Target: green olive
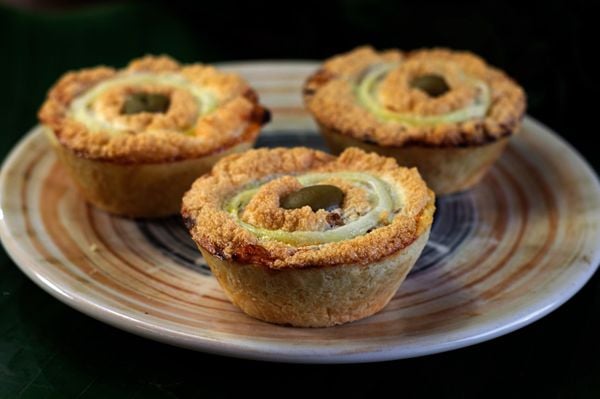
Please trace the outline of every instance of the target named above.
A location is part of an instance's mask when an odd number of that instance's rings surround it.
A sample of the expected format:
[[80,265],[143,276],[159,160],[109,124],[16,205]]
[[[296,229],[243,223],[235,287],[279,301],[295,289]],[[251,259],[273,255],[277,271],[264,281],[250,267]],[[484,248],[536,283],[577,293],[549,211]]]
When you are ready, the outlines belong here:
[[410,82],[411,87],[419,89],[423,91],[432,97],[437,97],[442,95],[451,90],[446,81],[442,76],[434,74],[429,74],[417,77]]
[[120,113],[128,115],[142,112],[161,113],[166,112],[170,105],[170,101],[169,97],[162,94],[148,93],[139,92],[131,94],[126,98]]
[[283,198],[280,203],[282,208],[287,209],[298,209],[308,205],[315,212],[321,209],[332,210],[340,207],[343,201],[344,195],[343,191],[337,187],[332,185],[315,185],[305,187],[295,192],[289,194]]

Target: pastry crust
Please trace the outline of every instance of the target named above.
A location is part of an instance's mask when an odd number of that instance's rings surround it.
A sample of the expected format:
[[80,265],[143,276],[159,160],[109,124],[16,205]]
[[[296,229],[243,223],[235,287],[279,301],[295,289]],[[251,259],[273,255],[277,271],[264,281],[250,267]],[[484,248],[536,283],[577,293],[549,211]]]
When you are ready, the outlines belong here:
[[377,146],[340,133],[331,129],[321,126],[321,131],[329,147],[333,153],[339,153],[350,147],[357,147],[369,152],[374,152],[397,159],[399,164],[410,167],[417,167],[429,186],[434,190],[437,195],[444,195],[462,191],[469,189],[480,181],[492,165],[500,156],[508,143],[509,137],[504,137],[487,144],[465,147],[454,147],[448,146],[439,148],[423,146],[389,147]]
[[[148,56],[131,62],[127,68],[119,70],[107,67],[98,67],[65,74],[50,91],[39,113],[40,122],[52,130],[60,143],[81,157],[95,160],[127,164],[155,163],[176,161],[196,158],[223,151],[248,139],[248,131],[258,135],[256,127],[265,123],[269,117],[268,111],[260,105],[256,94],[240,76],[234,74],[221,72],[213,67],[199,64],[181,65],[167,56]],[[120,110],[126,95],[139,90],[167,95],[171,101],[167,113],[153,113],[143,112],[131,115],[121,115]],[[92,102],[90,112],[101,122],[99,127],[91,128],[73,116],[72,107],[75,100],[98,86],[119,79],[124,79],[123,83],[104,89]],[[203,112],[191,98],[186,88],[196,88],[210,94],[217,106],[210,112]],[[127,79],[136,79],[147,75],[151,77],[149,82],[128,83]],[[171,80],[178,85],[160,82],[154,84],[151,79],[158,77]]]
[[[381,157],[375,154],[369,154],[357,149],[348,149],[337,158],[317,150],[299,147],[292,149],[259,149],[229,156],[217,163],[211,173],[199,178],[185,195],[183,201],[182,214],[195,241],[201,248],[219,258],[244,263],[260,264],[272,269],[318,267],[345,264],[366,264],[377,261],[406,247],[416,240],[431,225],[434,211],[434,194],[429,190],[416,169],[399,168],[394,159]],[[387,225],[379,227],[367,234],[341,241],[307,246],[294,246],[275,240],[261,239],[237,223],[224,209],[224,203],[243,187],[276,175],[291,175],[310,172],[333,172],[337,171],[367,172],[380,178],[400,193],[402,205],[400,210]],[[299,209],[287,212],[302,211]],[[298,218],[304,217],[299,213]]]
[[57,142],[55,135],[48,131],[47,135],[53,146],[58,157],[71,175],[79,191],[83,193],[87,200],[99,208],[110,213],[133,218],[158,218],[176,214],[180,211],[182,196],[198,176],[208,172],[219,159],[230,154],[243,151],[251,148],[254,141],[244,141],[222,152],[198,158],[164,163],[128,164],[92,160],[78,156],[66,147]]
[[[357,139],[387,147],[423,146],[436,147],[463,147],[485,144],[510,135],[517,131],[525,110],[525,95],[521,87],[501,71],[486,64],[482,59],[471,53],[453,51],[446,49],[426,49],[407,52],[396,50],[377,52],[371,47],[366,46],[326,60],[322,67],[307,79],[304,88],[304,99],[307,107],[321,125]],[[371,67],[388,63],[397,63],[379,84],[378,99],[385,108],[391,111],[423,116],[439,115],[460,109],[474,97],[474,88],[460,79],[465,76],[485,83],[490,91],[490,104],[484,118],[473,118],[458,122],[415,125],[382,120],[357,102],[355,85]],[[417,76],[431,73],[442,75],[450,85],[451,90],[442,96],[432,99],[421,91],[410,87],[411,79]]]
[[[468,189],[479,182],[489,168],[501,155],[511,135],[518,132],[525,109],[525,94],[518,85],[501,71],[488,65],[474,54],[438,48],[404,52],[397,50],[378,52],[371,47],[365,46],[325,61],[322,67],[307,79],[304,88],[304,100],[332,151],[338,153],[351,146],[393,157],[403,166],[416,167],[436,194],[449,194]],[[446,85],[440,93],[433,94],[415,86],[414,82],[425,77],[431,81],[432,76]]]
[[[243,151],[253,146],[262,125],[269,120],[269,112],[259,104],[257,95],[242,78],[234,74],[221,72],[210,66],[202,65],[181,65],[169,57],[146,56],[131,62],[127,68],[119,71],[105,66],[66,73],[49,92],[48,97],[39,112],[39,117],[58,156],[87,200],[99,208],[118,215],[133,217],[162,217],[180,212],[182,195],[198,176],[209,171],[218,159],[235,152]],[[126,100],[136,93],[160,95],[169,100],[167,107],[163,112],[124,113]]]
[[[230,156],[217,163],[210,174],[198,179],[184,197],[182,214],[191,234],[215,276],[231,301],[249,315],[268,322],[303,327],[326,327],[353,321],[376,313],[388,303],[416,261],[428,239],[434,211],[434,194],[427,187],[415,169],[400,168],[393,159],[367,153],[355,148],[344,151],[339,158],[308,148],[254,150]],[[337,224],[329,225],[327,215],[336,214],[340,223],[352,223],[368,214],[367,209],[381,203],[376,197],[381,194],[395,198],[390,214],[380,215],[382,221],[362,234],[316,244],[291,244],[274,237],[258,235],[236,220],[228,209],[232,199],[249,192],[253,195],[241,212],[241,219],[260,227],[286,232],[320,231],[342,229]],[[278,199],[304,186],[300,183],[305,176],[319,176],[319,182],[337,186],[346,194],[338,209],[313,211],[308,205],[298,209],[281,209]],[[371,176],[384,185],[384,191],[364,192],[368,185],[352,179],[366,175]]]
[[361,319],[374,314],[383,309],[392,298],[418,258],[429,237],[429,227],[410,245],[378,261],[368,264],[345,264],[332,267],[292,268],[273,270],[257,264],[245,264],[218,258],[200,247],[201,252],[230,300],[247,314],[255,318],[273,323],[302,327],[328,327]]

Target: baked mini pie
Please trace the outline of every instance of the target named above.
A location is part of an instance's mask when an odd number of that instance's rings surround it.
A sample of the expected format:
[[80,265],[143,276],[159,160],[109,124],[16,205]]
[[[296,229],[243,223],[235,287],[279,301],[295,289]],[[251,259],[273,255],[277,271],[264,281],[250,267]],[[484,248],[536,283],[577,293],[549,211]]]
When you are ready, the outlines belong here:
[[366,317],[379,311],[388,303],[416,261],[428,239],[434,211],[434,195],[415,169],[399,167],[394,159],[366,153],[356,148],[345,150],[338,158],[314,149],[299,147],[290,149],[259,149],[229,156],[216,164],[211,173],[199,178],[183,198],[182,215],[195,242],[230,300],[250,316],[269,322],[304,327],[325,327],[348,322]]
[[211,66],[199,64],[181,65],[167,56],[148,56],[132,61],[125,69],[117,70],[107,67],[99,67],[66,73],[52,88],[39,112],[39,117],[59,156],[87,200],[99,208],[115,214],[133,217],[159,217],[179,213],[182,195],[198,176],[208,171],[217,160],[228,154],[245,150],[253,146],[262,125],[268,121],[269,112],[258,103],[258,96],[240,76],[220,71]]
[[398,50],[376,51],[370,47],[360,47],[350,52],[330,58],[305,82],[304,91],[305,104],[317,122],[332,151],[339,153],[351,145],[396,158],[400,165],[417,167],[425,180],[437,194],[446,194],[468,189],[479,181],[494,161],[499,158],[511,135],[518,131],[525,111],[525,95],[521,87],[501,71],[486,64],[484,60],[473,54],[445,49],[427,49],[405,52]]

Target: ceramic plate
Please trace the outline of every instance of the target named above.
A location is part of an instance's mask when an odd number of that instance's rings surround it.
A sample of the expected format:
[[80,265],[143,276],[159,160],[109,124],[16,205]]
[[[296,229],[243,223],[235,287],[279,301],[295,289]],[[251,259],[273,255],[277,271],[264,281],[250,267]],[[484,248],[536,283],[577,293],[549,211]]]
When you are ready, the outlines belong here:
[[[414,357],[467,346],[505,334],[541,318],[573,296],[593,274],[600,260],[600,188],[596,177],[584,160],[554,133],[531,118],[526,118],[521,134],[514,138],[500,161],[477,187],[466,193],[440,198],[431,238],[418,263],[389,305],[376,316],[345,325],[326,329],[299,329],[268,324],[249,318],[228,302],[178,218],[156,221],[135,221],[111,216],[86,205],[59,164],[38,127],[29,132],[5,161],[0,178],[0,232],[4,245],[19,267],[36,283],[63,302],[91,316],[122,329],[166,343],[202,351],[248,358],[295,362],[364,362]],[[274,111],[274,120],[258,141],[261,146],[283,146],[304,145],[323,148],[322,142],[301,104],[301,83],[316,65],[312,63],[281,62],[228,64],[226,68],[240,72],[256,87],[264,102]]]

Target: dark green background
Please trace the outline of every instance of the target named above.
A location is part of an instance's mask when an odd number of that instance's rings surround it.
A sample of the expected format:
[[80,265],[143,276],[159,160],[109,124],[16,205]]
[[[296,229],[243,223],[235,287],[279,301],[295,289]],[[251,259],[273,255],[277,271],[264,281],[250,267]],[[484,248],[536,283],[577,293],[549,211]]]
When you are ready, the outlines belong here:
[[[591,52],[597,50],[597,18],[591,2],[571,1],[530,2],[418,1],[246,2],[213,1],[194,5],[184,1],[98,4],[58,11],[19,11],[0,5],[0,159],[4,157],[16,142],[36,121],[35,113],[48,88],[65,70],[104,63],[121,67],[131,58],[147,53],[167,53],[183,61],[215,61],[247,59],[319,59],[367,42],[380,47],[411,48],[438,45],[473,50],[509,73],[525,87],[529,97],[529,113],[564,135],[597,169],[598,163],[594,144],[597,82]],[[417,397],[491,397],[600,398],[600,279],[597,275],[568,303],[539,322],[499,339],[464,349],[422,358],[375,364],[330,366],[285,365],[231,359],[172,348],[116,330],[68,308],[31,283],[0,249],[0,398],[74,398],[157,398],[266,395],[271,396],[341,394],[352,397],[380,396]]]

